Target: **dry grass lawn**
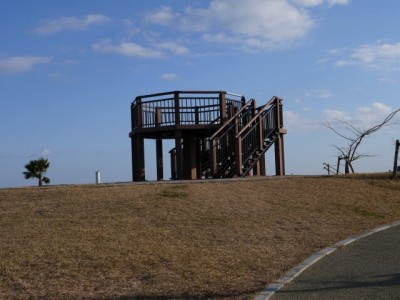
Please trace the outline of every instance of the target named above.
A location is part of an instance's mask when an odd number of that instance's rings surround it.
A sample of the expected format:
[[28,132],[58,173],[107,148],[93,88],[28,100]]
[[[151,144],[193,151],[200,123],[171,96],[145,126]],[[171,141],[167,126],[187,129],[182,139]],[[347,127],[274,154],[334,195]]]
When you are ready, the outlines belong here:
[[400,219],[400,180],[390,180],[388,174],[330,177],[292,177],[196,183],[176,183],[105,185],[55,186],[38,188],[0,189],[0,294],[2,299],[167,299],[173,298],[188,299],[251,299],[268,284],[313,253],[355,233]]

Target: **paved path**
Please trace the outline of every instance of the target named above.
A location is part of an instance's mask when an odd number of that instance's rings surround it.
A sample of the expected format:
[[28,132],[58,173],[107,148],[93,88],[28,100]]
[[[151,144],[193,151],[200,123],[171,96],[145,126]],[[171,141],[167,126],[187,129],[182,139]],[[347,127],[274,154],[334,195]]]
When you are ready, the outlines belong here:
[[400,299],[400,226],[395,226],[390,228],[368,236],[342,247],[340,247],[332,253],[324,257],[308,268],[292,281],[288,283],[271,297],[270,300],[300,299]]

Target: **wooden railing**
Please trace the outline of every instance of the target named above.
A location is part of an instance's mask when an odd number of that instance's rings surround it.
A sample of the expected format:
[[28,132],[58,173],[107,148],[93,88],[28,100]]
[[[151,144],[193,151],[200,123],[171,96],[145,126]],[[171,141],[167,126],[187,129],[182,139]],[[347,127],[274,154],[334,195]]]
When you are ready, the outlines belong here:
[[131,106],[132,124],[132,129],[139,128],[148,128],[164,126],[180,125],[217,124],[226,122],[224,121],[231,117],[235,109],[241,109],[246,100],[243,96],[221,91],[175,91],[165,93],[153,94],[136,97]]
[[232,176],[235,174],[238,176],[245,176],[274,142],[283,126],[281,104],[281,99],[277,97],[272,97],[265,105],[256,109],[254,100],[250,100],[230,119],[216,132],[210,138],[211,150],[210,154],[211,172],[216,177]]
[[[220,178],[231,177],[235,175],[244,177],[251,171],[266,152],[278,138],[281,133],[285,133],[283,127],[281,103],[281,99],[277,97],[272,97],[263,107],[255,108],[255,101],[252,99],[243,105],[229,108],[230,112],[226,114],[231,117],[227,119],[218,130],[205,141],[201,142],[201,150],[205,157],[201,159],[200,168],[202,178],[206,177]],[[177,169],[177,161],[176,149],[174,148],[170,151],[171,161],[171,179],[179,179],[180,175]]]
[[282,118],[278,116],[281,114],[280,103],[281,99],[277,97],[272,97],[265,105],[257,109],[257,114],[236,134],[237,144],[236,169],[239,174],[246,174],[250,171],[249,168],[254,165],[258,158],[271,143],[270,142],[274,137],[282,126]]
[[235,159],[235,136],[241,129],[252,117],[255,111],[255,100],[251,99],[239,110],[220,128],[210,137],[210,145],[211,149],[210,154],[210,163],[211,173],[215,177],[224,177],[225,172],[232,170]]

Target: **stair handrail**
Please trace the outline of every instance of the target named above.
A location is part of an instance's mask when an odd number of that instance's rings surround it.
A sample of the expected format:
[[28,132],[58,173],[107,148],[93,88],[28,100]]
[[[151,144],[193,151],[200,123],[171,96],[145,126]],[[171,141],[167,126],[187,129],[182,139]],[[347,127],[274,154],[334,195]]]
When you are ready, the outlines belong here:
[[258,119],[261,114],[275,101],[283,100],[279,97],[275,96],[273,96],[257,113],[246,125],[242,127],[240,131],[237,133],[236,138],[237,138],[242,135],[245,130],[249,127],[250,127],[253,122]]
[[211,140],[213,139],[223,130],[237,118],[239,114],[243,112],[248,106],[253,104],[254,102],[255,104],[255,100],[253,98],[246,102],[245,104],[239,111],[232,116],[229,120],[225,122],[225,124],[218,129],[209,139]]

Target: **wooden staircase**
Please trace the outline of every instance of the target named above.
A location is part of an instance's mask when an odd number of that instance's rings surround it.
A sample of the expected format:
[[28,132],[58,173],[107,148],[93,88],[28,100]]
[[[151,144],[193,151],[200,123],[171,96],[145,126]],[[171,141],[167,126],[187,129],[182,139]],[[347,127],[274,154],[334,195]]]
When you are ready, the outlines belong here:
[[[285,170],[283,154],[283,135],[287,132],[283,127],[282,109],[281,98],[273,96],[265,105],[257,108],[254,98],[245,103],[240,110],[236,109],[231,115],[232,117],[225,121],[223,125],[208,138],[201,140],[201,154],[200,170],[202,178],[220,178],[243,177],[250,175],[265,175],[265,153],[270,149],[272,145],[275,145],[275,161],[276,175],[285,175]],[[176,147],[170,151],[171,157],[171,179],[176,179]]]
[[[217,131],[210,138],[211,152],[210,150],[211,172],[214,178],[245,177],[252,172],[256,175],[262,175],[258,164],[263,163],[264,155],[271,146],[276,143],[284,143],[280,140],[287,131],[283,128],[281,103],[281,99],[277,97],[272,97],[265,105],[257,108],[253,99],[249,101],[230,119]],[[277,175],[284,175],[284,167],[283,162],[280,162],[276,171]],[[276,151],[283,151],[278,145]]]

